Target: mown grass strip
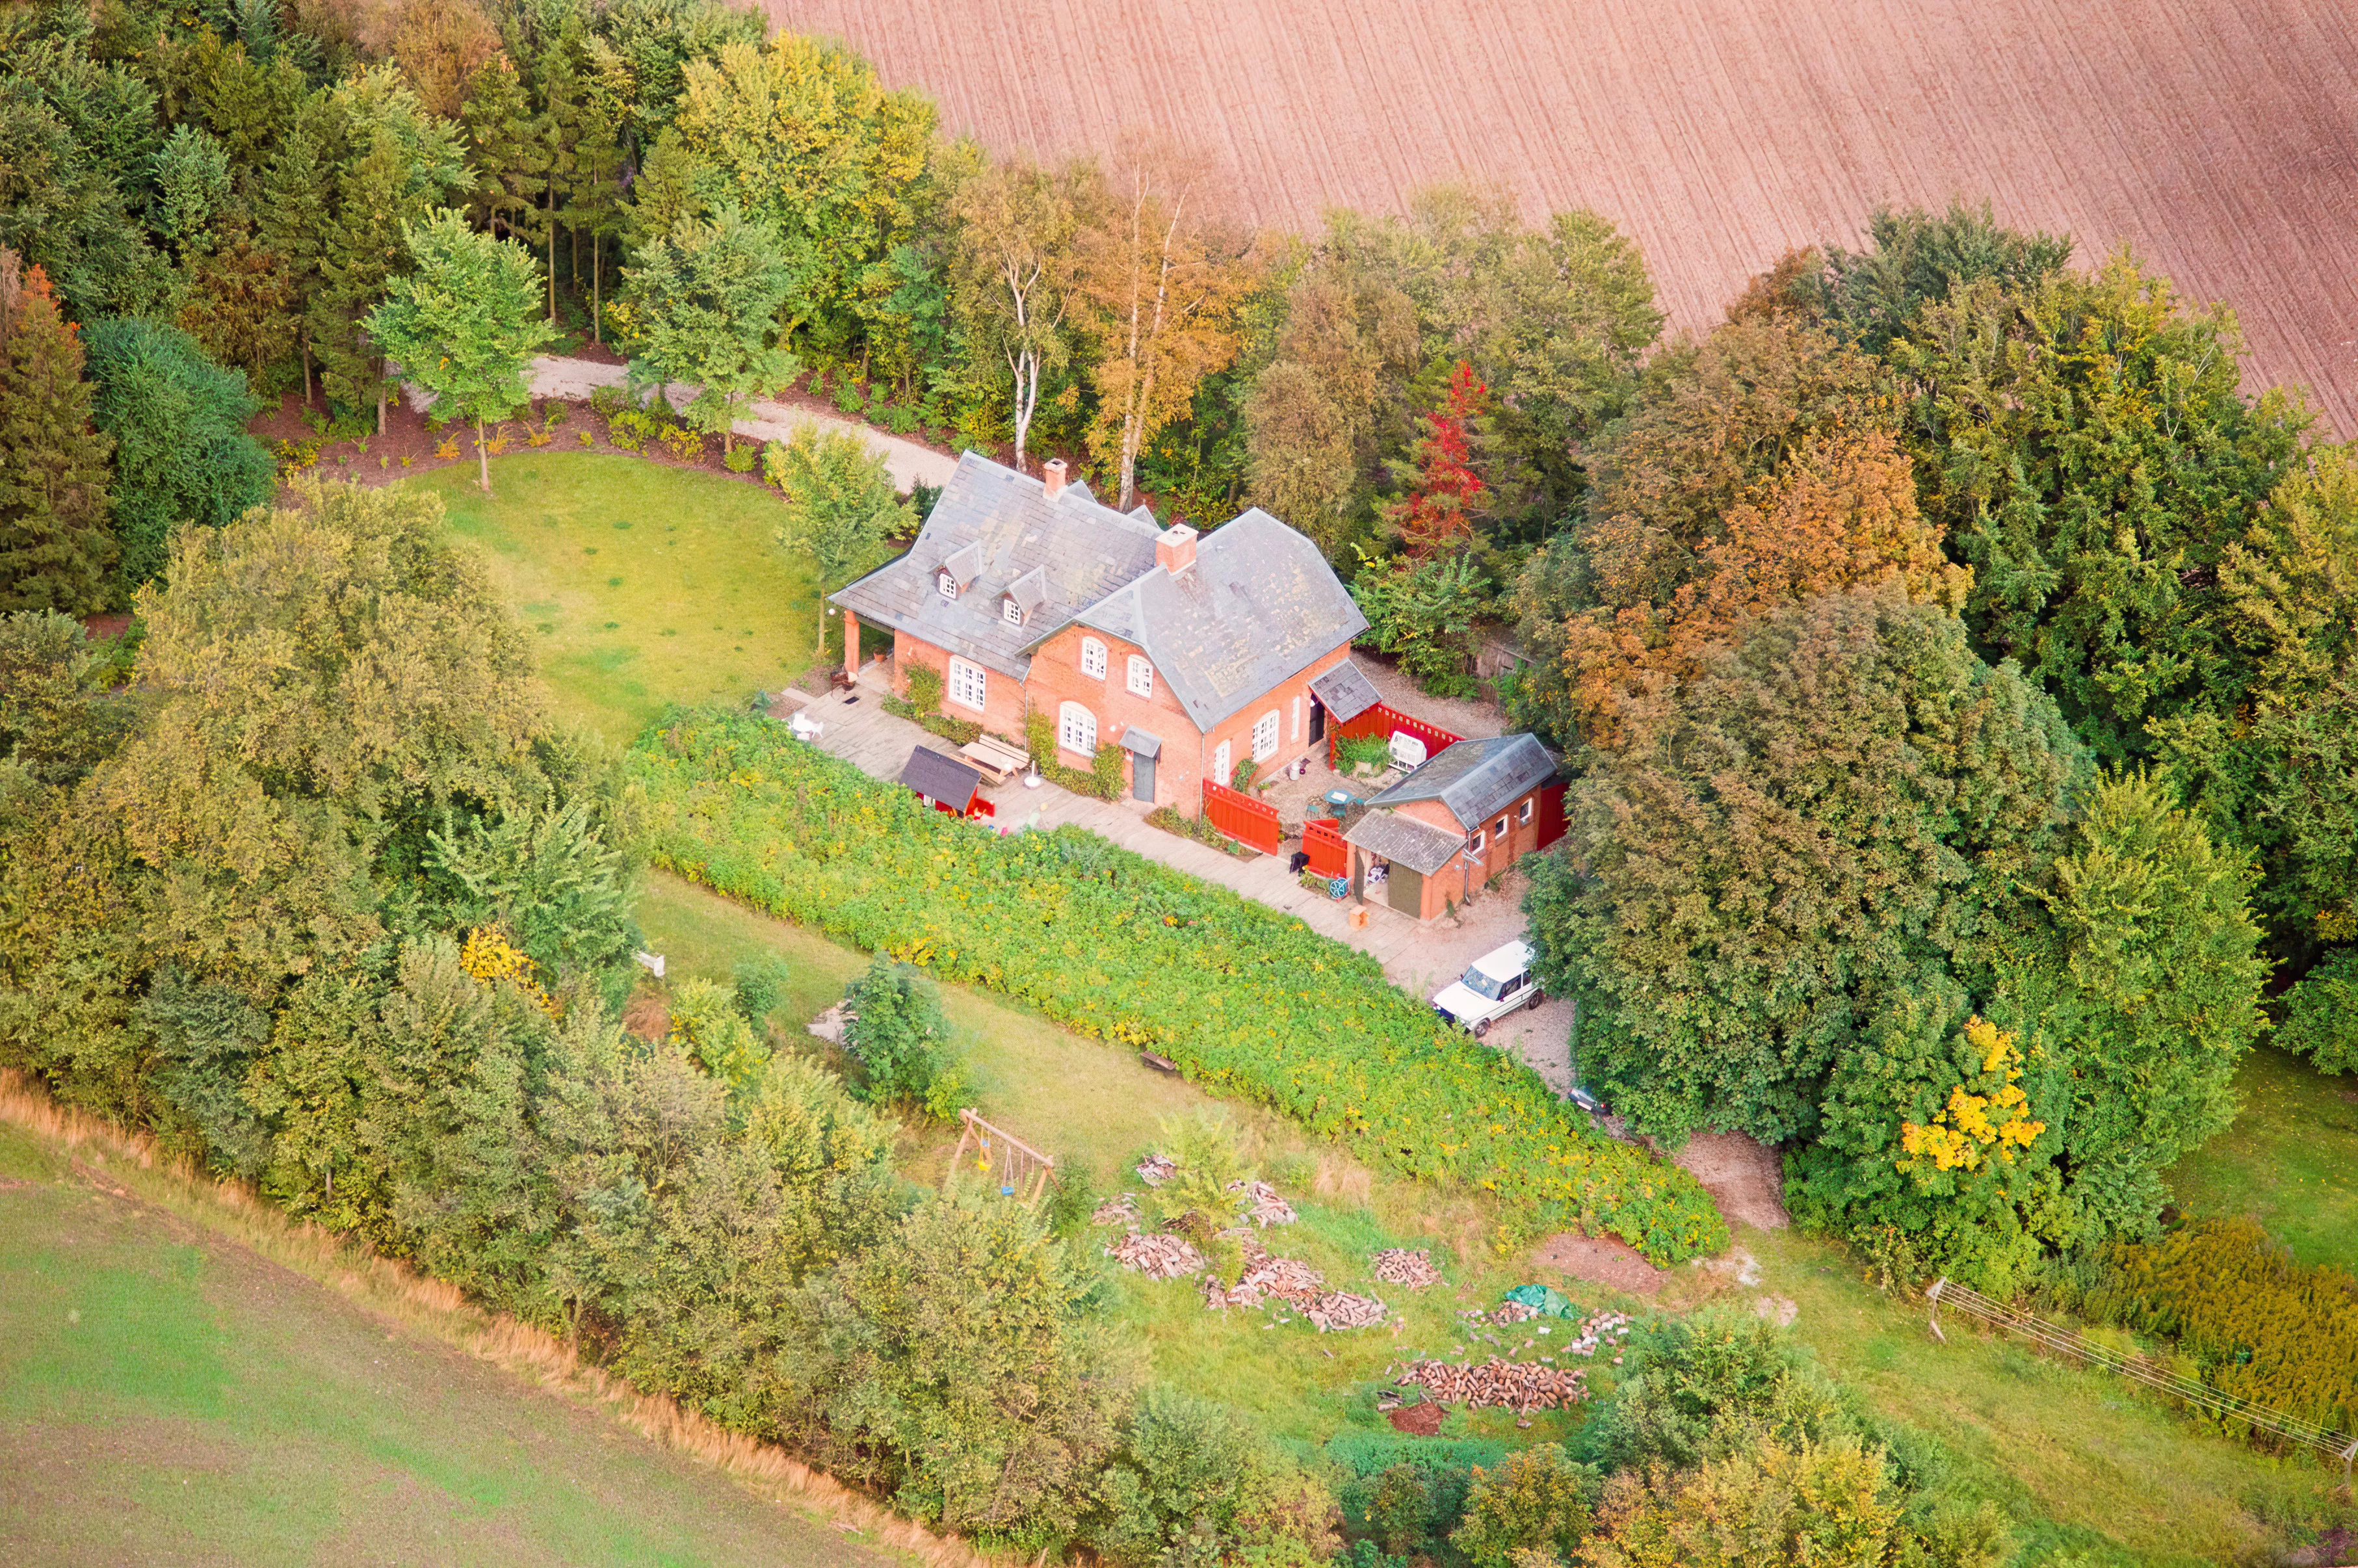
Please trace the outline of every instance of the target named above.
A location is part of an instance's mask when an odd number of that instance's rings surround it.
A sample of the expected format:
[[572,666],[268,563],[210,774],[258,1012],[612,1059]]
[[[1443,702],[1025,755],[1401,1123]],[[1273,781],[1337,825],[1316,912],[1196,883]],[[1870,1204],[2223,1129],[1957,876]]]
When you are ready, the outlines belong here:
[[673,713],[641,738],[623,763],[655,863],[767,911],[919,963],[946,979],[1019,996],[1075,1030],[1171,1057],[1192,1080],[1265,1104],[1370,1162],[1407,1176],[1487,1190],[1500,1200],[1502,1246],[1569,1224],[1617,1235],[1660,1266],[1725,1248],[1726,1226],[1693,1176],[1573,1123],[1539,1079],[1518,1063],[1440,1025],[1428,1009],[1388,982],[1377,962],[1279,912],[1162,866],[1077,828],[1001,838],[944,816],[757,718],[708,710]]

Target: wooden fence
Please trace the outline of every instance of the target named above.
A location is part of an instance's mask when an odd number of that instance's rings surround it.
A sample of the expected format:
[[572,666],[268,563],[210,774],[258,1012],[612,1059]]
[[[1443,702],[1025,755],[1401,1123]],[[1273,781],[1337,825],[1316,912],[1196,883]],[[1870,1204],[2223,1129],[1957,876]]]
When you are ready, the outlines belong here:
[[1339,831],[1339,818],[1313,818],[1304,823],[1303,847],[1307,858],[1306,869],[1314,875],[1331,878],[1348,875],[1349,856],[1348,849]]
[[1206,780],[1204,784],[1204,809],[1215,827],[1228,837],[1263,853],[1276,853],[1282,840],[1277,811],[1259,800],[1227,786]]
[[1460,741],[1461,737],[1379,703],[1349,720],[1329,727],[1327,734],[1329,767],[1336,768],[1340,741],[1378,734],[1388,740],[1397,733],[1409,733],[1424,743],[1429,758]]

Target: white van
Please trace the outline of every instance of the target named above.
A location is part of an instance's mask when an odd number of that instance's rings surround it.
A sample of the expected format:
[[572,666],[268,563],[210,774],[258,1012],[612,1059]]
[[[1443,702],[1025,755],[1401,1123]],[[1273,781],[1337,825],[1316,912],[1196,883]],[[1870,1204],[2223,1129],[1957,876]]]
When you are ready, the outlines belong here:
[[1469,1030],[1476,1039],[1484,1037],[1493,1022],[1521,1007],[1543,1002],[1544,997],[1530,969],[1536,954],[1529,944],[1517,940],[1476,959],[1461,978],[1436,993],[1432,1000],[1435,1011],[1444,1020]]

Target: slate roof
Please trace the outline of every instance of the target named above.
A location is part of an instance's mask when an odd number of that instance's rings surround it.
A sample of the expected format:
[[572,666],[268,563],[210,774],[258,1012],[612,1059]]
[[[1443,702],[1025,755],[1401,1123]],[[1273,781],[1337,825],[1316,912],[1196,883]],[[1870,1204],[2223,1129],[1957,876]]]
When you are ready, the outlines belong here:
[[1346,841],[1393,864],[1404,865],[1426,876],[1440,871],[1466,843],[1464,836],[1451,834],[1438,827],[1387,810],[1369,809],[1344,835]]
[[1379,693],[1348,658],[1309,682],[1310,690],[1319,698],[1331,721],[1346,722],[1380,703]]
[[914,748],[911,757],[899,776],[898,783],[921,795],[965,809],[983,783],[979,771],[950,756],[921,745]]
[[[1198,728],[1206,730],[1366,629],[1366,620],[1312,542],[1265,512],[1253,508],[1197,541],[1195,564],[1174,576],[1156,564],[1157,528],[1145,507],[1123,514],[1099,503],[1083,482],[1069,482],[1053,502],[1040,481],[968,451],[906,555],[830,596],[831,601],[881,626],[894,628],[1022,681],[1035,646],[1075,621],[1140,645]],[[946,566],[962,584],[958,599],[943,599],[935,575]],[[1001,600],[1011,593],[1025,612],[1021,627],[1004,620]]]
[[1369,798],[1369,807],[1379,808],[1418,800],[1439,800],[1468,831],[1483,825],[1490,816],[1552,776],[1557,761],[1531,733],[1460,741],[1442,751],[1394,785]]
[[1141,645],[1200,730],[1209,730],[1368,627],[1365,618],[1311,540],[1255,507],[1198,540],[1195,563],[1174,576],[1157,566],[1075,616],[1082,623]]
[[[903,631],[1021,681],[1028,671],[1032,645],[1112,591],[1154,568],[1156,527],[1152,522],[1100,505],[1085,483],[1071,482],[1051,502],[1042,482],[968,451],[906,555],[830,596],[831,601],[878,625]],[[954,558],[964,587],[957,600],[944,599],[936,589],[936,573]],[[1021,627],[1005,621],[1001,600],[1017,586],[1026,616]]]

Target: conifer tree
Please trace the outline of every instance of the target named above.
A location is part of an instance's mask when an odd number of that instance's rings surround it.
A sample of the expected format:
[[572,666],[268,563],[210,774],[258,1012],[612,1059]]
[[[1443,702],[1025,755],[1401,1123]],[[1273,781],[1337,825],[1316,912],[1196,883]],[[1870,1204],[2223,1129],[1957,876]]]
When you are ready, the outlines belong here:
[[1420,560],[1474,543],[1476,520],[1485,512],[1487,486],[1474,466],[1473,427],[1487,403],[1487,390],[1467,362],[1459,360],[1440,406],[1425,416],[1427,433],[1415,449],[1412,462],[1400,467],[1408,483],[1408,492],[1386,511],[1387,519],[1399,530],[1408,554]]
[[114,443],[92,427],[92,388],[82,379],[83,355],[74,325],[62,319],[52,288],[39,266],[22,271],[16,253],[0,248],[0,611],[54,611],[79,616],[103,605],[106,572],[115,551],[105,525],[108,509],[107,461]]
[[[543,166],[540,218],[548,321],[553,327],[557,320],[557,240],[558,229],[571,207],[570,186],[577,174],[576,142],[584,126],[587,85],[574,65],[570,39],[556,42],[543,56],[539,86],[542,109],[537,120]],[[574,239],[575,279],[578,287],[578,235]]]
[[539,236],[540,211],[535,200],[545,186],[550,162],[544,126],[514,62],[503,52],[484,61],[470,80],[463,113],[477,181],[469,213],[493,235],[514,237],[535,244]]
[[310,324],[329,395],[357,409],[375,404],[379,434],[386,429],[387,383],[383,354],[364,329],[364,319],[383,296],[388,281],[407,266],[404,221],[421,216],[400,150],[388,132],[377,131],[365,152],[346,166],[337,178],[337,219],[328,232],[320,261],[321,286],[311,300]]
[[196,261],[178,321],[216,362],[243,369],[257,385],[271,364],[283,363],[296,319],[294,289],[280,255],[255,242],[243,220],[228,230],[217,251]]
[[[261,243],[277,255],[291,295],[296,302],[309,300],[320,292],[324,280],[321,269],[329,217],[329,167],[319,135],[299,123],[288,135],[262,173]],[[302,363],[304,397],[308,406],[312,393],[315,313],[298,308],[292,322]]]
[[574,279],[577,289],[579,273],[579,246],[585,232],[590,244],[591,318],[593,340],[602,344],[602,265],[607,239],[615,232],[623,212],[621,179],[622,155],[613,114],[600,91],[586,91],[574,106],[579,120],[567,137],[566,204],[559,215],[573,236],[575,248]]

